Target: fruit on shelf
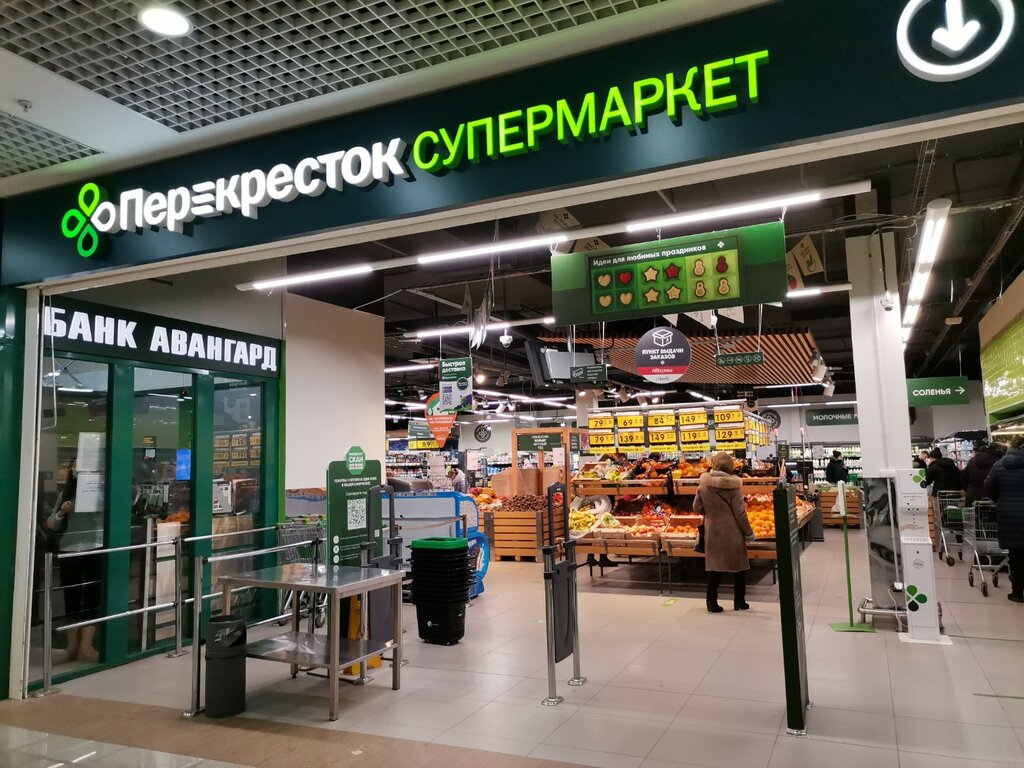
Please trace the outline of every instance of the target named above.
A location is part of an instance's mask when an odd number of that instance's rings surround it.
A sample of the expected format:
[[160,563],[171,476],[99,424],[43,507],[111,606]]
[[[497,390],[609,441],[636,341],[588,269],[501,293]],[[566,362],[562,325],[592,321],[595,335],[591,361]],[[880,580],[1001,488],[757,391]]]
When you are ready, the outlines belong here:
[[581,532],[589,530],[595,526],[598,520],[597,516],[592,511],[576,510],[570,512],[569,523],[570,530],[576,532]]
[[775,539],[775,529],[774,506],[771,495],[753,495],[746,497],[747,507],[747,516],[754,534],[760,539]]
[[600,527],[605,528],[619,528],[623,524],[610,512],[605,512],[601,517],[599,523]]

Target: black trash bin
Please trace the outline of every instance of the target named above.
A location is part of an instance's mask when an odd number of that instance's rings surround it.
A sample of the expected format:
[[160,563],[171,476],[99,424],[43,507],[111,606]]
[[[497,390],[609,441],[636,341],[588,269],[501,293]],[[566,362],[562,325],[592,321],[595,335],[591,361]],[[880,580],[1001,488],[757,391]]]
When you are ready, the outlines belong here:
[[431,644],[452,645],[458,643],[465,634],[466,607],[475,577],[469,555],[467,538],[429,538],[416,540],[411,543],[412,601],[416,607],[419,635],[422,640]]
[[239,616],[224,615],[210,618],[207,623],[206,640],[206,697],[205,714],[212,718],[228,717],[241,714],[245,708],[246,672],[246,651],[247,635],[245,619]]

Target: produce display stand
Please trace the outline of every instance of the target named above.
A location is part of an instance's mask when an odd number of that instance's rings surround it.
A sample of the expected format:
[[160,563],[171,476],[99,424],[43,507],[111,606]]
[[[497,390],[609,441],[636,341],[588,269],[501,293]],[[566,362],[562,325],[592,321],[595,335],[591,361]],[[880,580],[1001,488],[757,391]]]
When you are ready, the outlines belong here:
[[[542,546],[548,535],[550,528],[546,510],[538,507],[534,509],[520,510],[500,509],[484,512],[484,528],[489,541],[493,559],[539,560]],[[559,504],[554,510],[554,531],[561,531],[565,523],[564,513]]]
[[[832,510],[838,500],[838,491],[832,488],[818,492],[819,506],[822,512],[822,523],[827,527],[843,527],[844,518],[832,515]],[[847,487],[846,492],[847,526],[860,528],[863,524],[862,496],[859,489]]]
[[586,446],[588,434],[587,430],[565,427],[513,429],[512,433],[511,458],[511,495],[518,495],[525,492],[543,495],[551,484],[546,477],[541,478],[540,484],[532,487],[523,487],[519,470],[519,452],[537,452],[537,467],[545,467],[545,454],[554,451],[562,452],[562,462],[556,462],[553,469],[559,469],[559,477],[552,482],[559,482],[564,485],[572,492],[571,482],[572,450],[575,444],[577,452]]

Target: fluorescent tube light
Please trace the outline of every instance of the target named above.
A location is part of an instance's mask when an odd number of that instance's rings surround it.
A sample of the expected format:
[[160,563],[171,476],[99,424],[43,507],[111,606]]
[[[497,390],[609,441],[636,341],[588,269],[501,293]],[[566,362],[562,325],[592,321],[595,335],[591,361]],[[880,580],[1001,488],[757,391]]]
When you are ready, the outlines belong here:
[[246,286],[237,286],[241,289],[266,290],[283,287],[338,279],[371,273],[375,269],[370,264],[350,266],[328,270],[307,273],[278,278],[254,281]]
[[512,252],[543,246],[550,246],[557,243],[565,242],[569,239],[567,234],[551,234],[540,237],[489,243],[485,245],[465,248],[417,256],[417,262],[421,264],[430,264],[439,262]]
[[920,237],[902,322],[903,330],[903,341],[904,347],[911,337],[912,331],[920,312],[920,306],[926,295],[933,267],[947,226],[952,204],[950,199],[940,198],[930,202],[927,207],[924,223]]
[[707,402],[718,402],[715,398],[710,397],[706,395],[693,390],[688,389],[685,393]]
[[418,371],[431,370],[436,368],[436,364],[412,364],[408,365],[404,365],[385,367],[384,372],[386,373],[396,373]]
[[71,393],[94,393],[95,390],[87,388],[73,387],[58,387],[58,392]]
[[788,291],[786,297],[790,299],[821,295],[822,293],[821,288],[807,288]]
[[[506,398],[526,403],[548,403],[563,400],[572,400],[572,396],[550,396],[542,398],[534,398],[523,395],[512,393],[507,393],[494,390],[475,388],[474,393],[491,397],[500,398]],[[559,407],[564,407],[562,403],[558,403]]]
[[831,293],[848,292],[852,290],[852,283],[838,283],[820,286],[806,287],[802,289],[792,290],[787,292],[787,299],[794,299],[821,295]]
[[733,218],[755,213],[805,205],[833,198],[860,194],[870,191],[871,185],[869,181],[864,181],[809,191],[803,191],[772,198],[766,198],[732,205],[703,209],[697,211],[671,216],[634,222],[627,225],[627,231],[630,232],[677,226],[718,219]]
[[[474,327],[467,325],[453,327],[432,329],[406,333],[404,338],[419,338],[419,339],[471,333]],[[555,318],[550,316],[541,318],[491,323],[484,327],[488,331],[500,330],[512,327],[518,327],[541,324],[548,325],[554,324]]]
[[755,386],[754,389],[787,389],[807,387],[818,387],[823,385],[817,382],[805,382],[803,383],[785,384],[773,385]]

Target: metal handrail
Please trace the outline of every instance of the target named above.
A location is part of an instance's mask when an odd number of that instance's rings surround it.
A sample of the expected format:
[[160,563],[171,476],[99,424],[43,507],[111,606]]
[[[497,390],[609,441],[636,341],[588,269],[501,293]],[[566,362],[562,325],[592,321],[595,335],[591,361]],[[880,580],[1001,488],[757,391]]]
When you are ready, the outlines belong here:
[[94,549],[71,552],[58,553],[53,556],[56,560],[63,560],[94,555],[99,555],[147,549],[170,544],[175,540],[173,539],[166,539],[164,540],[119,547]]
[[189,543],[193,543],[199,541],[204,541],[222,538],[226,538],[278,530],[282,526],[278,525],[240,531],[234,531],[188,537],[184,538],[182,542]]
[[[182,607],[196,602],[195,597],[184,599],[182,584],[182,547],[185,543],[252,534],[276,530],[281,526],[276,525],[257,529],[185,538],[180,536],[141,544],[64,553],[45,552],[44,594],[43,687],[34,696],[45,696],[60,690],[52,685],[52,636],[54,632],[62,632],[173,608],[175,613],[175,650],[167,655],[175,657],[187,654],[183,647]],[[53,572],[56,561],[92,555],[101,555],[151,549],[162,546],[173,546],[175,567],[175,601],[120,612],[53,628],[53,615],[52,595],[55,589],[65,589],[73,585],[53,586]],[[233,560],[264,555],[313,544],[321,539],[315,539],[265,549],[207,557],[193,555],[199,577],[194,583],[202,590],[202,566],[208,563]],[[221,593],[202,595],[203,600],[212,599]],[[193,635],[193,642],[198,641],[198,629]],[[197,624],[202,611],[196,610]]]

